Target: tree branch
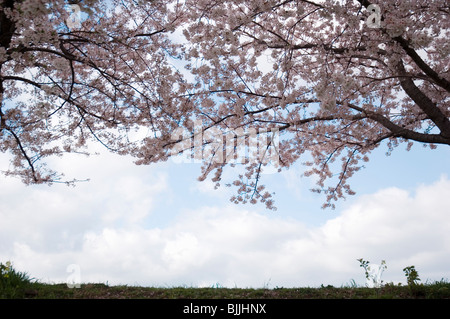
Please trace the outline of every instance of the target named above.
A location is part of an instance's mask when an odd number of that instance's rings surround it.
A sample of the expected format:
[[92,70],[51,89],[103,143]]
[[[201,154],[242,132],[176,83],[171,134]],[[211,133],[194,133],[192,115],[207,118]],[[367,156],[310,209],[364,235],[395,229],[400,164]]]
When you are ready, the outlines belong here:
[[38,178],[36,176],[36,171],[33,163],[31,159],[26,152],[19,138],[12,129],[7,128],[8,132],[10,132],[16,141],[17,144],[20,150],[20,151],[27,162],[31,170],[33,176],[33,180],[35,183],[39,182]]
[[366,110],[362,108],[352,104],[348,103],[348,106],[360,112],[370,119],[380,124],[391,132],[392,132],[392,136],[400,137],[413,140],[420,142],[426,143],[441,144],[445,144],[450,145],[450,138],[446,137],[441,134],[427,134],[416,132],[400,126],[394,123],[387,118],[380,114],[372,111]]
[[429,67],[427,63],[419,56],[415,50],[410,47],[408,41],[404,39],[400,36],[392,38],[399,43],[404,50],[411,58],[422,71],[432,79],[438,85],[443,88],[448,92],[450,92],[450,82],[443,78],[439,76],[439,74]]
[[448,139],[450,138],[450,121],[437,106],[435,102],[434,104],[414,83],[411,77],[409,77],[405,69],[402,61],[400,60],[397,67],[400,75],[399,80],[401,85],[403,89],[408,95],[417,105],[421,109],[426,113],[429,118],[433,121],[440,130],[442,136]]

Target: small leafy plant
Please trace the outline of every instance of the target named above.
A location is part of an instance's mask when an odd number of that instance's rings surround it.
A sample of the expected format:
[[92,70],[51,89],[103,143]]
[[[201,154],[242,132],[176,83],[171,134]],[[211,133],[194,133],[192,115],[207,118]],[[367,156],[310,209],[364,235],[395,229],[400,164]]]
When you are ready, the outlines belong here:
[[357,259],[360,263],[360,267],[364,268],[365,272],[365,275],[367,280],[366,285],[374,287],[379,288],[382,284],[381,276],[385,269],[387,268],[386,263],[383,259],[381,262],[381,265],[377,266],[371,266],[369,261],[363,260],[365,259],[359,258],[361,259]]
[[420,281],[419,275],[417,271],[414,266],[408,266],[403,269],[404,273],[407,278],[407,283],[409,287],[412,294],[416,296],[421,296],[425,295],[425,291],[426,287],[423,285],[418,283],[418,281]]
[[405,267],[403,270],[405,273],[406,278],[407,276],[407,282],[410,287],[414,286],[418,284],[417,281],[420,281],[419,275],[415,268],[415,266],[407,266],[409,267]]

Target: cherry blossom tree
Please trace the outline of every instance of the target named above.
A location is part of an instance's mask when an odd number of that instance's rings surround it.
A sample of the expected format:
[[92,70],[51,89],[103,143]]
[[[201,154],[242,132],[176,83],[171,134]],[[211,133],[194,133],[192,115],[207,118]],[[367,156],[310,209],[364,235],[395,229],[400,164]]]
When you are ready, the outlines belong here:
[[[450,89],[450,7],[448,1],[298,1],[243,0],[229,1],[187,1],[189,16],[184,34],[189,42],[187,56],[190,60],[190,70],[196,77],[196,87],[191,97],[195,100],[195,111],[207,126],[226,128],[252,127],[271,131],[275,129],[280,132],[279,163],[285,168],[305,156],[308,168],[304,175],[318,175],[318,186],[314,191],[326,193],[326,206],[333,206],[333,201],[353,192],[348,183],[349,178],[369,160],[369,154],[385,140],[390,150],[406,141],[408,150],[416,141],[434,148],[437,144],[450,145],[449,97]],[[240,189],[234,201],[245,201],[259,196],[258,182],[263,164],[254,163],[248,166],[247,174],[235,183]],[[206,171],[214,169],[219,173],[213,177],[219,181],[223,163],[208,166]],[[271,207],[272,203],[266,192],[261,198]]]
[[[67,25],[70,12],[64,8],[64,1],[15,1],[1,0],[0,79],[1,109],[0,148],[14,154],[14,168],[6,173],[21,176],[26,183],[49,183],[60,177],[46,168],[42,159],[47,156],[83,150],[89,138],[99,141],[112,151],[135,156],[138,164],[151,164],[186,151],[203,162],[201,180],[210,176],[220,186],[225,167],[246,169],[227,185],[238,188],[233,202],[263,202],[270,208],[274,208],[271,195],[261,184],[263,171],[273,164],[281,170],[300,160],[306,165],[305,176],[317,175],[317,192],[326,194],[324,207],[333,206],[337,199],[353,193],[348,180],[363,166],[374,149],[386,142],[389,152],[405,141],[408,150],[415,142],[433,148],[450,144],[450,42],[450,6],[446,0],[373,1],[357,0],[221,0],[149,1],[81,1],[89,17],[70,30]],[[240,146],[253,144],[257,136],[257,151],[248,153],[244,161],[237,160]],[[147,127],[148,133],[141,139],[131,141],[129,132]]]
[[170,124],[183,110],[172,96],[182,89],[183,82],[180,74],[167,60],[180,58],[176,48],[165,36],[175,29],[180,19],[178,7],[173,5],[168,9],[165,1],[107,1],[93,0],[75,1],[51,0],[0,0],[0,94],[1,102],[0,151],[13,153],[12,167],[6,174],[21,177],[25,183],[50,183],[64,181],[61,174],[45,166],[45,157],[72,152],[89,153],[86,142],[92,139],[102,144],[108,149],[119,154],[128,154],[137,146],[137,141],[130,140],[130,132],[144,127],[156,134],[166,135],[173,128]]

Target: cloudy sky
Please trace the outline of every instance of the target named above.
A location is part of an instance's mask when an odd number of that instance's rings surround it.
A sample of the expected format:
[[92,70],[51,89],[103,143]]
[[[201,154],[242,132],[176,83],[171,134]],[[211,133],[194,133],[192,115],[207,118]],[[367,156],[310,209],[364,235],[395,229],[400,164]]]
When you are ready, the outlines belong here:
[[[198,164],[167,162],[150,166],[135,166],[130,158],[103,153],[97,157],[67,156],[51,162],[65,172],[67,177],[91,178],[73,188],[64,185],[42,186],[25,186],[17,179],[0,177],[0,262],[11,260],[16,268],[43,282],[60,283],[77,277],[82,283],[93,282],[164,287],[183,286],[266,287],[270,288],[350,284],[353,280],[359,285],[366,285],[364,273],[357,259],[362,258],[376,265],[385,259],[387,267],[381,278],[385,282],[406,282],[402,268],[414,264],[423,282],[450,278],[450,149],[444,146],[432,151],[416,144],[409,153],[401,146],[389,157],[385,157],[386,147],[380,147],[363,170],[353,178],[353,187],[357,194],[337,204],[336,210],[322,210],[323,197],[307,190],[314,185],[311,179],[301,178],[302,166],[298,165],[279,174],[265,175],[264,180],[268,188],[276,193],[277,212],[269,211],[262,205],[235,205],[228,200],[234,191],[227,188],[214,190],[210,182],[199,183],[196,179],[200,172]],[[8,166],[8,156],[0,153],[0,167]],[[74,263],[76,272],[68,272],[68,267]]]

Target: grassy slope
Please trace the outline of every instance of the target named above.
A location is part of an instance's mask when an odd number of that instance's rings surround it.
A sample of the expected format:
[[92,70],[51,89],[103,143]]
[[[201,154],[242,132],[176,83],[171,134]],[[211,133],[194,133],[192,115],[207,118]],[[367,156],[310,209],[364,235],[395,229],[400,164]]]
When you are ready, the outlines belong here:
[[[80,288],[70,288],[65,284],[46,284],[30,279],[28,274],[16,271],[9,262],[5,264],[0,263],[0,299],[21,299],[25,298],[36,299],[181,299],[306,299],[344,299],[397,298],[406,299],[417,298],[440,299],[450,299],[450,283],[444,280],[438,282],[422,284],[417,284],[416,281],[420,280],[416,272],[408,275],[408,286],[387,284],[380,288],[366,288],[357,286],[336,288],[331,286],[316,288],[281,288],[269,289],[265,288],[257,289],[229,288],[199,288],[181,287],[165,288],[122,286],[110,286],[103,284],[82,284]],[[416,270],[410,267],[412,271]]]
[[219,288],[188,288],[184,287],[164,288],[121,286],[109,286],[102,284],[84,284],[79,288],[68,288],[66,284],[58,284],[52,285],[37,283],[31,283],[16,293],[15,298],[62,299],[122,299],[126,298],[170,299],[184,298],[189,299],[339,299],[343,298],[354,299],[385,298],[397,298],[406,299],[413,298],[450,299],[450,282],[437,282],[432,284],[418,285],[414,287],[387,285],[381,288],[346,287],[338,288],[330,286],[318,288],[287,288],[265,289]]

